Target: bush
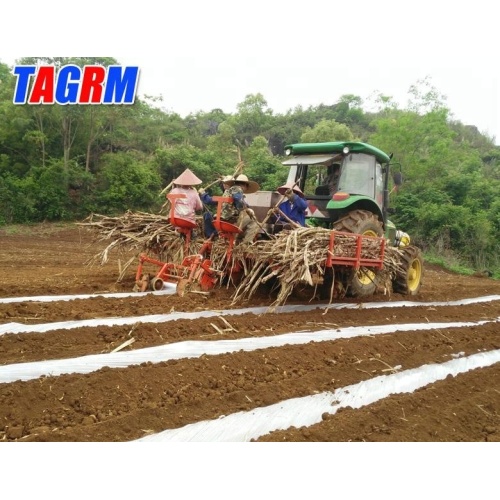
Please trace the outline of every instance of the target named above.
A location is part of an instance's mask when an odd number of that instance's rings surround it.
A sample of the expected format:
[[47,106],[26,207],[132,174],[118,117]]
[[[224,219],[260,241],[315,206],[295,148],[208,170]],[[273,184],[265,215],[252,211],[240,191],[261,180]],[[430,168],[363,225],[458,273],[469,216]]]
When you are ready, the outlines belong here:
[[108,153],[102,157],[101,168],[97,175],[97,184],[94,196],[94,205],[98,211],[104,214],[122,213],[128,210],[142,210],[147,211],[158,205],[160,200],[158,196],[161,189],[160,179],[153,166],[143,160],[136,158],[129,153]]

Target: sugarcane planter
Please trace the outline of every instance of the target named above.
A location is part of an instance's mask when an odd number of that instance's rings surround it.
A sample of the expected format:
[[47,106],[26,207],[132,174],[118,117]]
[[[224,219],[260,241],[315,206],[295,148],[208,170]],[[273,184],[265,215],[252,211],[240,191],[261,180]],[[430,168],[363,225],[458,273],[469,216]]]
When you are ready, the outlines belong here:
[[[135,291],[141,291],[152,290],[157,291],[162,290],[168,284],[175,285],[177,294],[182,296],[188,291],[208,291],[214,286],[218,278],[218,273],[212,268],[210,259],[206,257],[210,243],[208,239],[202,245],[198,253],[185,256],[180,263],[165,262],[150,256],[145,253],[140,253],[135,279]],[[197,224],[188,220],[176,217],[174,209],[176,199],[185,197],[184,194],[170,194],[166,195],[170,203],[170,223],[184,240],[184,253],[189,251],[194,229],[198,228]],[[159,267],[158,271],[154,273],[144,273],[144,263]]]
[[[135,291],[141,291],[152,290],[157,291],[162,290],[167,284],[175,284],[177,294],[182,296],[188,291],[210,291],[219,281],[223,281],[225,277],[230,277],[234,280],[241,274],[244,268],[240,259],[233,259],[233,253],[237,237],[243,232],[238,226],[223,220],[221,216],[223,203],[232,203],[232,197],[213,196],[213,200],[217,202],[217,208],[213,223],[217,233],[216,243],[214,237],[204,240],[198,254],[185,256],[181,263],[165,262],[150,256],[145,253],[140,253],[135,279]],[[175,217],[174,205],[177,198],[186,196],[182,194],[168,194],[167,198],[171,201],[170,216],[170,222],[185,240],[184,248],[186,252],[190,247],[193,231],[197,226],[196,224],[181,218]],[[152,274],[143,272],[145,263],[159,267],[158,271]],[[216,255],[217,268],[215,268],[212,259]]]
[[[271,284],[279,293],[273,305],[281,305],[294,290],[302,286],[309,287],[312,296],[332,299],[345,296],[360,297],[369,296],[378,292],[417,295],[422,284],[423,262],[420,249],[410,243],[409,234],[397,229],[388,218],[390,192],[396,190],[402,181],[401,172],[393,173],[393,189],[389,190],[390,169],[400,164],[391,164],[392,155],[387,155],[375,147],[364,143],[346,142],[312,144],[296,144],[287,147],[287,158],[283,163],[290,167],[287,183],[298,184],[308,202],[305,227],[296,227],[274,232],[272,222],[266,224],[270,210],[280,205],[275,193],[262,191],[246,195],[246,200],[255,212],[261,231],[251,245],[241,242],[241,228],[221,219],[222,205],[233,201],[230,197],[214,196],[217,206],[213,222],[217,235],[204,241],[196,255],[188,255],[180,263],[166,262],[142,255],[136,277],[138,289],[161,289],[165,283],[176,283],[179,294],[198,289],[207,291],[224,282],[236,286],[233,303],[249,298],[263,284]],[[171,203],[170,222],[183,236],[187,245],[192,235],[193,227],[176,218]],[[160,270],[145,284],[142,280],[142,264],[147,262],[156,265]]]
[[[358,296],[357,289],[351,289],[353,279],[362,280],[374,284],[368,288],[373,293],[380,290],[386,293],[392,289],[392,284],[409,273],[405,265],[406,247],[399,248],[389,245],[385,237],[317,227],[302,227],[284,231],[266,238],[259,238],[250,246],[239,245],[237,237],[242,231],[236,226],[220,219],[222,203],[230,201],[223,197],[215,197],[218,204],[214,225],[218,231],[218,238],[204,241],[199,254],[186,257],[181,264],[160,261],[142,254],[135,281],[141,283],[142,263],[147,262],[157,265],[160,271],[140,289],[160,290],[166,283],[176,283],[178,296],[196,290],[209,291],[219,283],[232,281],[237,286],[233,298],[233,304],[249,298],[261,286],[272,280],[279,291],[273,306],[282,305],[294,290],[305,287],[311,298],[317,295],[321,298],[331,300],[349,295]],[[418,268],[416,277],[420,280],[420,272]]]

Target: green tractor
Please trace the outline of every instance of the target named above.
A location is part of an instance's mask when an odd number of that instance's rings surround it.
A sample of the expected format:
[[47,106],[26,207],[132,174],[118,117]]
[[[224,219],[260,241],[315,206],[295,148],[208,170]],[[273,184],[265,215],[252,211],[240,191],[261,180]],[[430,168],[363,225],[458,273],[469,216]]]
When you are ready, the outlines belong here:
[[[287,182],[296,183],[304,193],[309,205],[307,214],[308,224],[320,226],[336,230],[386,238],[388,244],[399,248],[401,270],[391,284],[395,292],[411,295],[416,295],[420,290],[423,273],[423,262],[420,249],[411,245],[409,236],[395,227],[388,217],[392,211],[389,206],[390,184],[395,190],[402,182],[401,168],[399,164],[391,164],[392,156],[371,145],[360,142],[328,142],[324,143],[310,143],[292,144],[285,147],[285,154],[288,158],[282,163],[290,167]],[[363,296],[372,295],[378,287],[376,271],[364,268],[357,270],[346,270],[347,275],[342,278],[352,296]]]

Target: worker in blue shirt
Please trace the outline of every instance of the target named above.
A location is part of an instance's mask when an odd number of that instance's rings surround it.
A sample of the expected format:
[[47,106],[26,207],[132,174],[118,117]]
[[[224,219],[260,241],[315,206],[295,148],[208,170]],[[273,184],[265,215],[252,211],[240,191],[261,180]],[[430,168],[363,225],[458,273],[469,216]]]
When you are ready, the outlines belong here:
[[278,192],[286,198],[280,203],[275,211],[276,217],[275,225],[287,227],[287,224],[293,228],[292,222],[301,226],[305,226],[305,216],[308,205],[303,193],[299,187],[291,184],[290,182],[276,189]]

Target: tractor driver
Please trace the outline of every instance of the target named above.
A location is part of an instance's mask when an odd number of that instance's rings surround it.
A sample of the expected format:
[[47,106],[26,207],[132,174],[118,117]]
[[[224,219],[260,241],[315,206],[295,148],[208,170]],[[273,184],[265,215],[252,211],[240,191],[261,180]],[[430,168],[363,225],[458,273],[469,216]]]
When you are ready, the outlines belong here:
[[328,191],[331,196],[338,190],[338,185],[340,174],[340,164],[335,163],[328,167],[327,168],[327,176],[325,179],[325,183],[328,187]]

